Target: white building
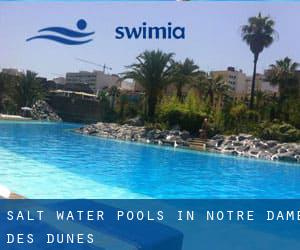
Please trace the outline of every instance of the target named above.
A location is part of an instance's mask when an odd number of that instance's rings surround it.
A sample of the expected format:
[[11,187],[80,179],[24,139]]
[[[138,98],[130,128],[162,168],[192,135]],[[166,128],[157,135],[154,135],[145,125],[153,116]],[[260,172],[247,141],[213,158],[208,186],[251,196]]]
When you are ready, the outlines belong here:
[[[212,71],[211,73],[214,75],[222,75],[225,81],[231,88],[233,92],[234,97],[239,99],[250,95],[251,91],[252,80],[252,76],[248,76],[240,70],[238,71],[233,67],[228,67],[227,70],[219,71]],[[268,94],[273,94],[278,92],[278,88],[277,86],[273,86],[267,81],[266,80],[265,74],[257,74],[256,77],[256,85],[255,87],[256,91],[260,91],[264,92]]]
[[121,82],[120,90],[124,91],[135,92],[139,92],[143,91],[143,89],[138,83],[134,81],[125,80]]
[[20,76],[24,74],[25,73],[21,70],[14,68],[3,68],[2,70],[2,74],[3,73],[14,76]]
[[[272,95],[276,93],[278,93],[278,86],[271,85],[266,79],[265,74],[256,74],[256,76],[255,87],[256,91],[260,91],[265,93],[268,94]],[[251,92],[252,80],[252,76],[248,76],[246,81],[247,83],[247,93],[249,96]]]
[[66,81],[65,77],[56,77],[58,78],[54,78],[53,80],[56,84],[60,84],[63,85],[67,82]]
[[96,92],[105,88],[109,88],[112,86],[116,86],[120,87],[120,83],[119,78],[117,75],[112,75],[106,74],[102,71],[95,71],[91,72],[85,71],[81,71],[79,72],[71,73],[66,73],[66,84],[87,84],[92,89]]

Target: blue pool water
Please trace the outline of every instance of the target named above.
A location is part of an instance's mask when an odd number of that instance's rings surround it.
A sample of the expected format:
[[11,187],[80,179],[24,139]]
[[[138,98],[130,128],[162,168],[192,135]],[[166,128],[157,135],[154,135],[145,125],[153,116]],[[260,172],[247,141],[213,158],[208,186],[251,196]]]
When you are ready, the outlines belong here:
[[103,139],[77,134],[70,130],[80,125],[61,123],[15,122],[0,122],[0,183],[8,187],[15,192],[30,198],[172,198],[300,198],[300,164],[293,164],[268,162],[235,157],[155,146]]

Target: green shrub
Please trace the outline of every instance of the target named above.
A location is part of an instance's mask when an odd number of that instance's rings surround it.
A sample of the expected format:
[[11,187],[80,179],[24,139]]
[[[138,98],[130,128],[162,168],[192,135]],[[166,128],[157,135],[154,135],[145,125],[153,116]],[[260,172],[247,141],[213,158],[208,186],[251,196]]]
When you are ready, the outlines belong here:
[[281,142],[295,142],[300,140],[300,130],[289,124],[285,123],[264,123],[261,125],[261,129],[258,134],[262,139],[271,140],[277,140]]
[[225,129],[225,113],[220,109],[221,110],[217,110],[213,113],[212,114],[212,118],[210,122],[210,124],[209,137],[214,136],[216,134],[223,133]]
[[195,91],[191,90],[188,93],[184,103],[184,107],[190,111],[195,113],[203,111],[201,109],[202,106],[198,95]]
[[161,121],[166,123],[170,127],[177,125],[183,130],[187,130],[194,133],[198,131],[201,127],[203,121],[205,117],[204,115],[187,110],[168,110],[160,114],[160,117]]
[[298,129],[300,129],[300,101],[299,99],[297,100],[293,100],[293,102],[290,106],[289,115],[289,122],[293,125]]
[[258,124],[260,120],[259,114],[258,112],[253,110],[249,110],[247,106],[244,104],[237,104],[230,109],[229,114],[231,122],[230,122],[232,130],[234,130],[231,132],[240,133],[242,132],[247,133],[252,133],[256,131]]
[[203,120],[207,116],[204,112],[200,111],[200,105],[195,96],[194,97],[190,96],[185,103],[181,103],[175,96],[171,97],[165,97],[159,106],[157,111],[158,117],[158,122],[166,124],[170,128],[177,125],[183,130],[187,130],[195,134],[201,128]]

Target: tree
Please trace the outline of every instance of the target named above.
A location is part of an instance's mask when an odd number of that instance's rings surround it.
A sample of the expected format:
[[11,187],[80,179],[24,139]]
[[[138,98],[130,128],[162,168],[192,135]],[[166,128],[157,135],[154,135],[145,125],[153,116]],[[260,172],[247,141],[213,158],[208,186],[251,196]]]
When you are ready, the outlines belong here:
[[207,81],[208,75],[207,73],[203,71],[199,71],[198,75],[197,75],[196,79],[192,84],[192,86],[198,93],[199,98],[202,99],[206,95],[207,91]]
[[120,97],[120,108],[119,115],[122,120],[126,117],[124,117],[125,115],[125,106],[128,105],[128,96],[125,94],[121,94]]
[[219,106],[220,105],[221,105],[223,97],[224,96],[229,92],[229,86],[225,83],[224,78],[220,75],[209,75],[207,78],[206,91],[211,107],[215,107],[216,105],[216,100]]
[[3,101],[5,94],[6,87],[6,83],[7,79],[5,74],[1,73],[0,74],[0,112],[2,111],[3,107]]
[[116,86],[112,86],[109,90],[109,94],[111,97],[111,109],[114,110],[116,97],[118,97],[120,95],[120,91],[118,87]]
[[273,43],[275,34],[274,28],[275,22],[269,17],[263,17],[259,12],[258,16],[250,17],[248,20],[248,24],[242,26],[242,38],[250,47],[250,49],[254,56],[254,63],[252,81],[251,90],[250,105],[250,109],[253,109],[255,91],[256,71],[257,64],[259,56],[263,49],[269,47]]
[[1,72],[3,73],[0,73],[0,112],[11,113],[16,114],[14,113],[18,112],[19,104],[18,86],[18,85],[20,81],[20,77],[18,76],[12,75],[5,73]]
[[299,82],[296,73],[296,71],[299,66],[298,62],[293,62],[289,57],[285,57],[285,58],[281,60],[277,60],[275,64],[271,64],[269,69],[267,78],[273,85],[278,86],[279,89],[280,101],[283,101],[286,97],[291,96],[298,95],[299,93]]
[[193,60],[186,58],[184,62],[176,62],[174,66],[174,83],[176,87],[176,94],[178,98],[182,103],[183,100],[183,96],[182,89],[184,85],[193,83],[196,79],[199,74],[199,67],[195,64]]
[[107,90],[108,89],[103,89],[99,91],[97,97],[98,100],[102,103],[108,103],[108,98],[109,94]]
[[36,101],[43,98],[43,93],[40,80],[37,78],[37,74],[31,71],[27,71],[26,74],[22,75],[19,79],[17,83],[16,90],[16,96],[18,100],[18,103],[19,107],[26,106],[32,106],[34,103]]
[[6,103],[8,99],[11,99],[14,89],[16,81],[16,77],[10,75],[2,72],[1,74],[0,72],[0,112],[6,111],[5,110],[5,101]]
[[273,85],[278,86],[279,91],[278,108],[279,113],[285,121],[289,121],[293,114],[293,107],[298,99],[300,86],[299,85],[299,81],[296,74],[296,71],[299,65],[298,63],[294,62],[289,58],[285,57],[284,59],[276,61],[276,63],[271,65],[267,76],[268,79]]
[[126,67],[130,70],[123,73],[123,79],[132,79],[140,84],[144,88],[147,101],[147,115],[150,119],[154,118],[156,106],[163,89],[171,82],[171,78],[174,64],[172,59],[174,54],[172,53],[165,53],[159,50],[155,50],[151,51],[146,51],[141,54],[136,58],[138,62]]

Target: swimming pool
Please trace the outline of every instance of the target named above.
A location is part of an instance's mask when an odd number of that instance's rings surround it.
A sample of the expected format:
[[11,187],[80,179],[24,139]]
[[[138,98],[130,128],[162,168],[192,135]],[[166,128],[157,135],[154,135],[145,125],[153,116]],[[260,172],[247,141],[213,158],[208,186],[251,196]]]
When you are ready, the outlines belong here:
[[15,192],[30,198],[191,198],[300,198],[300,165],[275,162],[270,162],[178,149],[96,138],[75,133],[71,130],[79,124],[34,122],[18,122],[0,121],[0,183],[8,187]]

